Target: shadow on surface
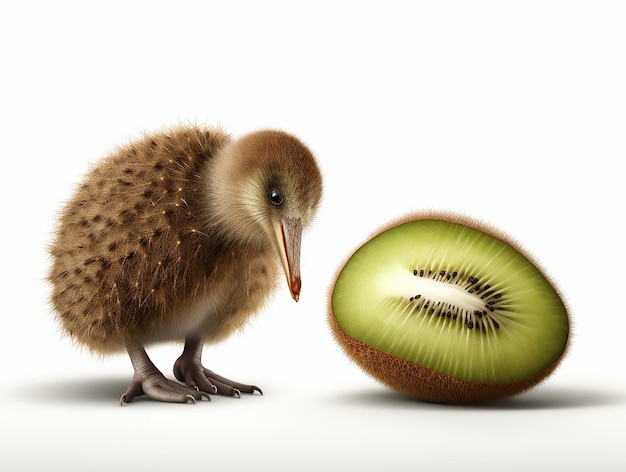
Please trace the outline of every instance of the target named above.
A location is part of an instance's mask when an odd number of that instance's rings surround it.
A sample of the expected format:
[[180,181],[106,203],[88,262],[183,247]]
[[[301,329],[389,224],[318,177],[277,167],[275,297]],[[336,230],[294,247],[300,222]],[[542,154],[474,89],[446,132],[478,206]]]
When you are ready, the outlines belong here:
[[[424,410],[462,408],[466,409],[502,411],[556,409],[575,409],[626,404],[626,393],[588,388],[572,388],[540,386],[531,391],[502,401],[473,405],[445,405],[423,402],[383,387],[347,391],[337,394],[325,394],[325,401],[336,404],[358,406],[409,409],[420,409]],[[127,390],[132,376],[109,376],[107,377],[90,377],[59,380],[52,380],[14,388],[3,393],[10,398],[29,402],[67,404],[116,404],[121,396]],[[151,401],[146,395],[134,398],[133,402]]]
[[[125,377],[112,377],[94,378],[88,377],[72,379],[44,381],[23,386],[18,389],[12,389],[7,392],[3,392],[3,396],[15,401],[44,404],[48,404],[119,405],[119,400],[130,384],[131,376]],[[133,399],[133,403],[143,401],[148,397],[143,396]]]
[[539,387],[535,390],[518,396],[496,402],[473,405],[444,405],[422,402],[396,392],[382,388],[375,390],[370,390],[347,393],[333,397],[331,401],[343,404],[372,407],[390,407],[408,409],[428,409],[455,408],[491,410],[530,410],[553,409],[570,409],[607,406],[621,404],[626,404],[626,395],[612,392],[588,389],[558,388]]
[[[52,381],[29,385],[28,388],[11,391],[10,395],[29,402],[46,403],[91,404],[116,404],[121,396],[127,389],[130,383],[131,377],[82,378]],[[137,397],[133,402],[142,400],[142,397]]]
[[[93,378],[89,377],[41,382],[25,386],[18,389],[13,389],[3,395],[16,400],[44,404],[48,404],[119,405],[120,398],[130,385],[131,376],[125,377],[114,377]],[[154,403],[162,403],[156,402],[145,395],[141,395],[132,400],[132,404],[143,402]],[[211,400],[218,398],[232,399],[237,397],[218,396],[212,395]],[[256,396],[262,396],[257,394],[252,395],[244,394],[243,397]],[[208,401],[204,398],[202,402]]]

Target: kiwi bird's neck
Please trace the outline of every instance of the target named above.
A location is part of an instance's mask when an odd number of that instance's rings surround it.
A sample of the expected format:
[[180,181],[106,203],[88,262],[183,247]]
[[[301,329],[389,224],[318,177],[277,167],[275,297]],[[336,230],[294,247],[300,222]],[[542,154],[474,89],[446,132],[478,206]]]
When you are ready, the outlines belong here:
[[230,245],[244,246],[253,250],[264,250],[270,247],[272,243],[266,230],[261,223],[262,218],[261,211],[256,211],[255,207],[257,203],[254,196],[254,190],[242,183],[247,181],[239,176],[233,176],[226,156],[218,155],[204,166],[200,176],[202,184],[202,211],[200,216],[207,233],[218,240],[223,244]]

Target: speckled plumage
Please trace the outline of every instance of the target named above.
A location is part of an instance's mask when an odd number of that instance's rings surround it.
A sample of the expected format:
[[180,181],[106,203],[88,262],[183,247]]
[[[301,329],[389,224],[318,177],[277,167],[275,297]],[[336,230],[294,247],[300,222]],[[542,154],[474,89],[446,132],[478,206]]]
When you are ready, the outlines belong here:
[[[280,268],[276,244],[272,243],[272,220],[295,218],[305,227],[315,212],[321,196],[321,176],[312,156],[306,147],[294,137],[278,131],[261,131],[235,141],[222,131],[191,126],[148,135],[112,153],[91,170],[61,213],[55,239],[51,246],[52,265],[49,277],[53,288],[51,301],[63,327],[76,341],[94,351],[105,354],[158,341],[193,337],[205,341],[221,340],[243,325],[250,315],[257,311],[277,286]],[[267,203],[267,192],[279,186],[285,194],[285,203],[278,206]]]

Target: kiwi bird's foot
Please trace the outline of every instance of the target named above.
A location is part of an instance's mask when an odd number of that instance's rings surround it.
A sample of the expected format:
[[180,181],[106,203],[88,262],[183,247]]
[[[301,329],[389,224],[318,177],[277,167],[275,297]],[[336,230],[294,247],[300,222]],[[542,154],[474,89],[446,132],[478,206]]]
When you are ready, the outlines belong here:
[[209,394],[196,388],[185,386],[171,380],[165,378],[163,374],[159,371],[149,358],[142,346],[129,346],[128,351],[134,370],[134,374],[130,385],[126,392],[120,397],[120,404],[129,403],[136,397],[144,394],[153,399],[166,402],[183,403],[191,402],[195,403],[203,398],[210,400]]
[[196,388],[203,392],[209,392],[215,394],[240,398],[242,392],[252,394],[256,391],[262,395],[262,390],[256,386],[244,384],[227,379],[203,367],[199,359],[200,358],[187,356],[184,352],[175,363],[174,368],[174,375],[179,381],[183,382],[189,387]]
[[145,373],[135,373],[128,389],[120,398],[120,404],[129,403],[137,396],[146,395],[155,400],[176,403],[185,403],[190,402],[195,403],[203,398],[210,400],[209,394],[200,390],[182,385],[174,381],[165,378],[160,371]]

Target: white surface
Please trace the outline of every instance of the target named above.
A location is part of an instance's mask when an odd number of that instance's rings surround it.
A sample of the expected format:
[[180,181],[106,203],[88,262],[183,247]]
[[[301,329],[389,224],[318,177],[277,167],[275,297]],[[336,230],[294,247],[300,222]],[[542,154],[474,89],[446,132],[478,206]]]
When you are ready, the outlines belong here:
[[[276,471],[307,470],[622,471],[626,469],[625,309],[620,306],[625,262],[623,241],[626,84],[626,15],[621,2],[400,2],[378,2],[174,2],[7,2],[0,6],[2,170],[2,327],[0,331],[0,461],[2,470],[183,470]],[[218,398],[195,405],[170,405],[139,400],[121,409],[117,401],[131,377],[130,363],[123,355],[99,361],[62,339],[46,306],[46,246],[56,212],[92,161],[146,129],[160,128],[179,121],[219,123],[236,135],[261,127],[278,127],[298,134],[316,152],[324,172],[326,191],[322,211],[303,241],[303,293],[298,305],[291,301],[286,287],[243,334],[205,350],[206,364],[222,374],[261,385],[266,395],[236,399]],[[468,408],[421,404],[387,391],[350,364],[331,340],[325,322],[327,292],[336,266],[378,226],[411,210],[451,209],[485,220],[511,234],[541,260],[567,297],[576,325],[571,353],[554,377],[534,391],[501,404]],[[150,348],[154,361],[169,375],[180,347],[169,345]]]

